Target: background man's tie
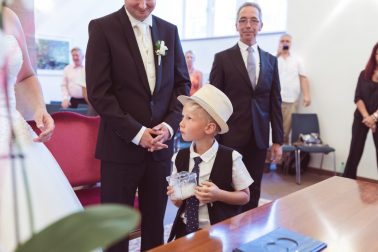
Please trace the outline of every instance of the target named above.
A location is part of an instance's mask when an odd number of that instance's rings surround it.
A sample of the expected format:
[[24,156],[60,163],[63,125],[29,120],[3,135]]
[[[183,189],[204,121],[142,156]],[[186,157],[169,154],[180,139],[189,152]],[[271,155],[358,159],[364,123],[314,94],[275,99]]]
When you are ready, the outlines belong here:
[[[198,211],[199,209],[199,201],[194,195],[186,200],[185,213],[187,220],[186,227],[187,234],[197,231],[199,227]],[[202,161],[203,160],[199,157],[195,157],[194,160],[195,164],[192,171],[193,172],[197,174],[196,179],[197,177],[197,185],[199,182],[199,165]]]
[[254,90],[255,88],[257,83],[256,76],[256,62],[254,57],[253,54],[254,49],[250,46],[247,50],[248,50],[247,65],[247,70],[252,86]]

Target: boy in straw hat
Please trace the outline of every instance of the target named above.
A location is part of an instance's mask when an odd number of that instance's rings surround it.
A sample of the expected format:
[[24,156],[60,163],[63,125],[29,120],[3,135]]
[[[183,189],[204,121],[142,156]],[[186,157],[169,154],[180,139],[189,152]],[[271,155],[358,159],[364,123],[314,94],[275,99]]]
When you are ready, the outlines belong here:
[[[181,150],[173,156],[173,174],[183,171],[187,171],[197,173],[198,185],[195,190],[195,195],[185,200],[172,200],[173,204],[179,207],[168,241],[181,237],[236,215],[240,212],[240,206],[246,204],[250,197],[249,187],[253,181],[246,168],[239,153],[225,146],[219,145],[215,138],[216,134],[222,134],[228,131],[227,121],[233,112],[232,104],[225,94],[214,86],[206,84],[191,97],[181,95],[177,99],[184,105],[182,114],[183,118],[180,124],[180,131],[184,140],[193,142],[189,148]],[[174,192],[172,187],[168,186],[167,193],[170,197]]]

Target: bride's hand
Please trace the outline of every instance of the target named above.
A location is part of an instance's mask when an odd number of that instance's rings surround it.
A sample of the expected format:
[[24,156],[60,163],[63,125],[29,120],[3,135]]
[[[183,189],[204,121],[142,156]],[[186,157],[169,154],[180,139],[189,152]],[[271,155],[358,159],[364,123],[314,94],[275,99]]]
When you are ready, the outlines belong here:
[[40,111],[42,112],[37,112],[35,115],[35,121],[36,125],[41,132],[33,141],[38,142],[44,142],[49,141],[53,133],[55,127],[54,122],[54,121],[51,116],[46,112],[48,111]]

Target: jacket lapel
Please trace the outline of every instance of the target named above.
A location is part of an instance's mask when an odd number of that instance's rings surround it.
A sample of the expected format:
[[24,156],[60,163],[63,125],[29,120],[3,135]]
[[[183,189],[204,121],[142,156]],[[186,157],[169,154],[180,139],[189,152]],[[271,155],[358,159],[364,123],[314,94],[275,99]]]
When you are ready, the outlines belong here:
[[240,74],[244,80],[244,82],[247,86],[253,90],[251,82],[249,78],[247,70],[239,48],[238,44],[235,45],[235,46],[231,48],[231,52],[233,64],[237,69]]
[[155,69],[156,81],[155,88],[153,94],[157,94],[158,93],[161,86],[162,74],[162,69],[163,65],[162,60],[163,62],[163,58],[161,58],[160,66],[158,63],[158,57],[155,52],[156,48],[155,49],[156,46],[155,45],[158,40],[162,40],[159,33],[159,28],[157,25],[155,17],[153,15],[153,19],[151,32],[153,47],[153,51],[155,63]]
[[260,68],[259,77],[257,81],[256,89],[260,87],[262,84],[261,80],[262,76],[266,76],[264,74],[265,66],[267,66],[267,58],[264,52],[265,51],[263,51],[258,47],[260,59]]
[[137,42],[135,37],[133,28],[125,10],[123,6],[119,11],[119,16],[122,28],[123,28],[123,32],[128,44],[129,50],[135,63],[136,67],[142,82],[143,86],[150,95],[151,92],[149,86],[146,72]]

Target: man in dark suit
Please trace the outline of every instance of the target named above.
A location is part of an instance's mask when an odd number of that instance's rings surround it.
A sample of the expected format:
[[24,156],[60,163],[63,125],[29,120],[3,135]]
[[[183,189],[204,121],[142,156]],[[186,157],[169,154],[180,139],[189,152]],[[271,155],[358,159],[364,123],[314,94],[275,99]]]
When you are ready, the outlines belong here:
[[[173,153],[172,138],[181,118],[182,108],[177,99],[177,95],[189,95],[190,81],[178,34],[177,27],[151,14],[155,7],[156,0],[125,0],[125,6],[118,11],[104,17],[91,21],[89,25],[89,38],[86,55],[86,76],[89,100],[101,118],[96,154],[97,158],[101,159],[101,195],[103,203],[120,203],[132,206],[137,188],[138,188],[139,208],[142,216],[141,227],[141,250],[145,251],[163,243],[163,222],[167,199],[165,178],[170,172],[170,159]],[[108,251],[128,251],[128,241],[124,240],[112,247]]]
[[256,43],[256,36],[262,27],[261,10],[258,4],[246,2],[239,8],[237,15],[236,28],[240,35],[240,41],[233,47],[216,54],[210,75],[210,83],[222,90],[230,99],[234,108],[234,112],[228,122],[230,131],[220,137],[220,143],[235,149],[243,155],[243,160],[254,181],[250,187],[250,202],[243,206],[244,211],[257,207],[260,196],[262,175],[267,151],[269,146],[270,122],[272,127],[272,136],[273,144],[271,149],[273,163],[281,158],[282,152],[283,133],[280,88],[277,61],[275,57],[259,48]]

